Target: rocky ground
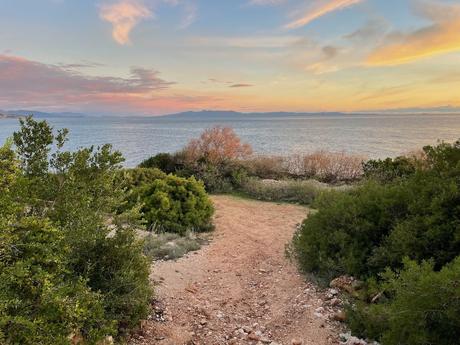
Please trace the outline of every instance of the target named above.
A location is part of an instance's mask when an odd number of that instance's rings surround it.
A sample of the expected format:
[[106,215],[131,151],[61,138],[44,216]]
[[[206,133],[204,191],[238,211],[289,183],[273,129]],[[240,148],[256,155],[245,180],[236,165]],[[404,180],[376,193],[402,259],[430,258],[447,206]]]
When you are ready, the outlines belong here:
[[171,345],[194,344],[198,345],[247,344],[293,344],[314,345],[339,344],[340,322],[344,316],[340,311],[341,305],[337,289],[321,290],[298,274],[296,267],[285,256],[285,245],[289,242],[296,227],[308,214],[308,209],[299,206],[252,201],[228,196],[214,196],[213,200],[216,208],[215,222],[216,230],[211,243],[198,251],[178,260],[157,263],[153,269],[152,281],[156,286],[157,299],[154,304],[154,312],[142,326],[142,330],[130,341],[133,345],[148,344]]

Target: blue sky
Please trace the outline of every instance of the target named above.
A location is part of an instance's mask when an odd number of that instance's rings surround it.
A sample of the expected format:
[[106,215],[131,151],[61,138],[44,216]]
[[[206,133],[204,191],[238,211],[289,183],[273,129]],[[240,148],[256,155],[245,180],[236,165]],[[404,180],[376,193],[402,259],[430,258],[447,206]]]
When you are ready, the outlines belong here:
[[460,106],[460,101],[457,90],[460,85],[460,0],[213,0],[0,0],[0,109],[23,107],[47,110],[66,110],[99,113],[155,114],[194,109],[232,109],[246,111],[325,111],[415,107]]

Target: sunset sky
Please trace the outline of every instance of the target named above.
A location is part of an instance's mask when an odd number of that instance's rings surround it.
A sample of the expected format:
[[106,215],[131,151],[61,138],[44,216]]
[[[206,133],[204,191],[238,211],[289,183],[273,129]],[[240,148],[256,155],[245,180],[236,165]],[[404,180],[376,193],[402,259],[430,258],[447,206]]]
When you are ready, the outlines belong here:
[[415,107],[460,106],[460,0],[154,0],[0,0],[0,109],[33,109],[47,111],[72,111],[96,114],[126,114],[151,115],[203,109],[228,109],[240,111],[350,111]]

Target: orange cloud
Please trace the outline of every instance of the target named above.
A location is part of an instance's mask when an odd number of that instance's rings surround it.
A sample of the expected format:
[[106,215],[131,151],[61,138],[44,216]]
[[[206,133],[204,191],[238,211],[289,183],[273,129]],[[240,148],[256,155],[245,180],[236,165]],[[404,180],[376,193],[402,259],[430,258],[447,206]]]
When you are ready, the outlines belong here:
[[297,28],[302,27],[319,18],[329,13],[346,8],[359,3],[364,0],[329,0],[328,2],[324,3],[319,6],[314,7],[310,9],[299,18],[285,25],[285,29],[293,29]]
[[429,26],[408,34],[395,37],[396,42],[391,42],[376,49],[367,59],[367,64],[372,65],[395,65],[407,63],[427,57],[460,50],[460,5],[450,6],[431,3],[426,4],[418,9],[421,15],[433,21],[433,24]]
[[100,14],[100,18],[112,24],[113,28],[112,35],[115,41],[123,45],[129,43],[130,38],[129,37],[132,30],[141,20],[152,16],[152,12],[143,4],[136,0],[122,0],[114,4],[106,4],[101,6]]

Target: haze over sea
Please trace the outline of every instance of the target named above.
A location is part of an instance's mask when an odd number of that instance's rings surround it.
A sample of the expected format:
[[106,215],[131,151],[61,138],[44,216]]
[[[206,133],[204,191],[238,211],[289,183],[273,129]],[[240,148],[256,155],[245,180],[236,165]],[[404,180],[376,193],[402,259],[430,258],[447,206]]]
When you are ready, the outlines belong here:
[[[216,125],[231,126],[243,140],[251,144],[256,154],[283,154],[304,153],[321,150],[359,154],[372,158],[392,157],[430,144],[434,144],[439,140],[452,142],[460,138],[460,114],[340,114],[334,115],[312,114],[294,116],[284,115],[220,116],[215,118],[205,117],[131,117],[51,117],[46,119],[56,128],[68,128],[71,134],[66,148],[72,150],[78,147],[110,143],[124,154],[126,159],[125,166],[132,167],[151,155],[161,152],[171,152],[181,149],[191,138],[198,137],[204,129]],[[0,142],[4,142],[18,127],[18,119],[1,119],[0,124]]]

